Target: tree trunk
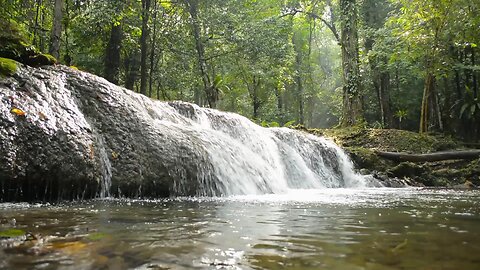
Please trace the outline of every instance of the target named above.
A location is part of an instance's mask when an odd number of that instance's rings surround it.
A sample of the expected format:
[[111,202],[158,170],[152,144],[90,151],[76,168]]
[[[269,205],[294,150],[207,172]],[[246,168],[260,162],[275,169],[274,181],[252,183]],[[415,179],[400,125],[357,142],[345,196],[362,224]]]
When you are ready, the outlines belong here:
[[198,0],[186,0],[186,1],[191,19],[192,28],[195,41],[195,45],[197,53],[197,60],[202,81],[206,97],[208,103],[210,108],[216,108],[216,104],[218,100],[218,90],[213,86],[210,78],[208,74],[208,67],[207,62],[205,58],[205,51],[203,42],[201,39],[201,33],[198,16]]
[[480,157],[480,150],[466,150],[462,151],[449,151],[432,153],[424,154],[413,154],[393,152],[384,152],[378,151],[375,153],[379,156],[390,160],[402,162],[404,161],[417,162],[430,162],[448,160],[465,159],[469,160],[470,159],[476,159]]
[[418,132],[423,133],[428,131],[429,109],[429,101],[428,103],[430,93],[434,83],[432,74],[428,74],[426,77],[425,82],[423,95],[421,109],[420,128]]
[[147,96],[147,76],[148,78],[147,62],[148,46],[147,42],[149,34],[148,25],[150,9],[150,5],[151,1],[149,0],[142,0],[142,31],[140,39],[141,53],[141,60],[140,67],[141,71],[140,86],[140,93]]
[[63,12],[64,0],[55,0],[54,11],[54,17],[52,29],[51,34],[49,53],[56,58],[59,59],[60,53],[61,34],[62,32],[62,24]]
[[435,76],[432,72],[428,72],[426,76],[422,101],[421,111],[420,126],[419,132],[422,133],[431,131],[436,130],[443,131],[443,126],[441,118],[440,110],[438,102],[437,93],[435,85]]
[[[477,71],[473,69],[472,74],[473,93],[473,97],[476,98],[478,97],[478,92],[477,75]],[[471,53],[471,63],[472,67],[474,67],[476,66],[475,55],[475,48],[477,47],[471,46],[470,45]]]
[[363,120],[360,96],[360,80],[359,63],[358,40],[357,17],[356,0],[340,0],[341,20],[341,50],[342,58],[343,80],[344,84],[343,89],[343,108],[342,113],[341,126],[351,126],[357,124]]
[[382,71],[380,74],[380,90],[379,95],[380,93],[379,99],[381,106],[381,111],[382,123],[384,127],[388,128],[392,128],[393,124],[393,117],[391,108],[390,91],[390,75],[388,71]]
[[105,63],[105,68],[104,73],[107,80],[115,84],[119,84],[120,60],[120,56],[122,36],[122,31],[120,23],[112,23],[110,37],[106,50]]
[[278,122],[284,124],[284,118],[283,101],[282,92],[281,88],[277,85],[274,89],[275,90],[274,93],[276,98],[277,104],[277,114],[276,112]]
[[250,85],[247,80],[246,82],[248,91],[250,96],[252,100],[253,114],[253,119],[258,119],[259,115],[259,110],[262,104],[258,93],[261,82],[259,78],[258,80],[254,75],[253,77],[252,82]]
[[34,28],[33,33],[33,45],[38,47],[39,46],[39,42],[37,42],[38,34],[37,35],[39,28],[40,30],[39,20],[41,7],[42,5],[42,0],[36,0],[36,11]]
[[294,37],[292,37],[295,51],[295,77],[294,77],[297,90],[297,99],[296,97],[298,104],[298,120],[299,124],[304,124],[304,88],[302,80],[302,53]]
[[70,52],[70,41],[68,32],[70,21],[70,9],[69,0],[65,1],[65,12],[66,18],[64,19],[65,39],[65,52],[63,57],[64,63],[65,65],[70,66],[72,61],[71,55]]
[[138,71],[138,62],[137,58],[138,54],[135,52],[133,53],[127,57],[126,56],[124,67],[125,65],[125,72],[126,76],[125,81],[125,86],[127,89],[134,90],[135,83],[137,79]]
[[[148,94],[151,98],[152,97],[153,89],[153,78],[155,67],[155,46],[152,45],[156,43],[155,42],[157,33],[157,12],[158,14],[157,6],[157,2],[158,1],[154,0],[153,15],[153,33],[151,40],[150,61],[150,66],[149,83]],[[159,99],[158,95],[156,99]]]
[[453,120],[451,116],[452,115],[450,110],[453,106],[452,101],[452,93],[448,78],[447,77],[443,77],[443,88],[444,92],[443,94],[444,98],[443,103],[443,108],[446,108],[444,109],[442,117],[445,131],[452,133],[454,129],[453,126]]

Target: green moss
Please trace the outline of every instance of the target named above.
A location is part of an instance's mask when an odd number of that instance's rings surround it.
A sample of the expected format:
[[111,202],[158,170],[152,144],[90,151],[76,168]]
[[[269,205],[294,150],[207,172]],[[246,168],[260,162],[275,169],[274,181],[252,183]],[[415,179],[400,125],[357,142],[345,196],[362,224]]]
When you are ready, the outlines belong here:
[[0,238],[11,238],[18,237],[22,236],[26,234],[25,231],[17,229],[8,229],[6,230],[0,231]]
[[17,70],[17,62],[13,60],[5,58],[1,58],[0,56],[0,75],[5,76],[12,76]]
[[387,129],[367,129],[360,127],[351,127],[347,128],[343,128],[318,130],[308,130],[308,132],[315,134],[323,134],[324,136],[332,138],[336,143],[344,147],[362,147],[382,151],[393,151],[413,153],[425,153],[458,148],[458,143],[449,137],[428,135],[403,130]]

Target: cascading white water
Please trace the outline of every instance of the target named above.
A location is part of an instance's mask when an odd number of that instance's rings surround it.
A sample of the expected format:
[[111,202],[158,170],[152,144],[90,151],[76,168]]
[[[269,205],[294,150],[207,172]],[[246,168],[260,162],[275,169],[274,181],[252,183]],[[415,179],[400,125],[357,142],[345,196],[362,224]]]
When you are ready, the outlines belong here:
[[[142,95],[114,85],[99,77],[61,66],[40,69],[20,68],[14,83],[0,84],[0,124],[7,128],[0,135],[4,147],[0,147],[0,158],[5,157],[0,164],[0,175],[8,175],[12,181],[3,181],[11,187],[3,189],[12,191],[8,196],[15,198],[16,194],[30,182],[36,182],[40,188],[32,187],[26,199],[65,198],[118,196],[155,198],[169,196],[220,196],[277,193],[285,193],[292,189],[307,189],[378,186],[378,182],[355,173],[351,162],[343,151],[331,141],[299,131],[283,128],[264,128],[237,114],[203,108],[189,103],[156,101]],[[18,106],[27,114],[23,117],[17,117],[10,112],[12,106]],[[17,155],[17,149],[35,150],[39,157],[28,154]],[[15,88],[17,84],[29,85],[27,88]],[[46,191],[41,194],[36,191],[42,188]]]
[[352,163],[342,149],[329,140],[302,132],[285,128],[264,128],[257,125],[246,118],[235,114],[202,108],[192,104],[179,102],[173,102],[168,105],[164,103],[158,103],[152,109],[156,110],[158,115],[162,115],[161,123],[172,128],[178,128],[184,133],[195,139],[206,151],[212,164],[214,179],[219,182],[214,185],[221,192],[216,192],[205,187],[198,195],[209,195],[213,194],[234,195],[276,193],[283,193],[291,189],[331,188],[336,187],[366,187],[372,185],[372,181],[354,172]]
[[96,147],[98,150],[98,155],[101,171],[101,177],[100,186],[99,197],[104,198],[110,196],[110,190],[112,183],[111,179],[112,177],[112,166],[108,154],[107,154],[104,140],[102,136],[97,134],[96,139],[97,137]]

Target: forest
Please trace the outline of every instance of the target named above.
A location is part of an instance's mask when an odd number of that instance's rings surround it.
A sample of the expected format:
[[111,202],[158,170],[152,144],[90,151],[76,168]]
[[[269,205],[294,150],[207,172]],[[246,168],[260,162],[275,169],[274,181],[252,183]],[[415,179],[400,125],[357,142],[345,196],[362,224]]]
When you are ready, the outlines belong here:
[[308,128],[323,128],[355,126],[402,129],[427,133],[442,133],[473,142],[480,138],[479,64],[477,59],[480,41],[480,1],[458,0],[183,0],[1,0],[0,19],[14,24],[22,31],[33,46],[56,57],[59,63],[101,76],[111,82],[158,100],[183,100],[203,106],[241,114],[264,126],[283,126],[302,125]]

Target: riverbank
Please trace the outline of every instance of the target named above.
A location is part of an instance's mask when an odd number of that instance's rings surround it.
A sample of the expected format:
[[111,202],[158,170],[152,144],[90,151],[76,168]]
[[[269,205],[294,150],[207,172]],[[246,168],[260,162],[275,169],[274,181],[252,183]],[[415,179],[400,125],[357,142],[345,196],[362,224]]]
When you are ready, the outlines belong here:
[[418,185],[444,187],[469,188],[480,186],[480,159],[468,160],[449,160],[430,162],[402,162],[389,160],[379,156],[377,152],[401,152],[413,154],[421,154],[445,151],[466,149],[464,143],[447,136],[421,134],[404,130],[386,129],[368,129],[356,127],[336,129],[303,129],[308,132],[317,135],[321,135],[331,139],[347,151],[361,174],[373,174],[376,178],[383,180],[397,178],[410,184]]

